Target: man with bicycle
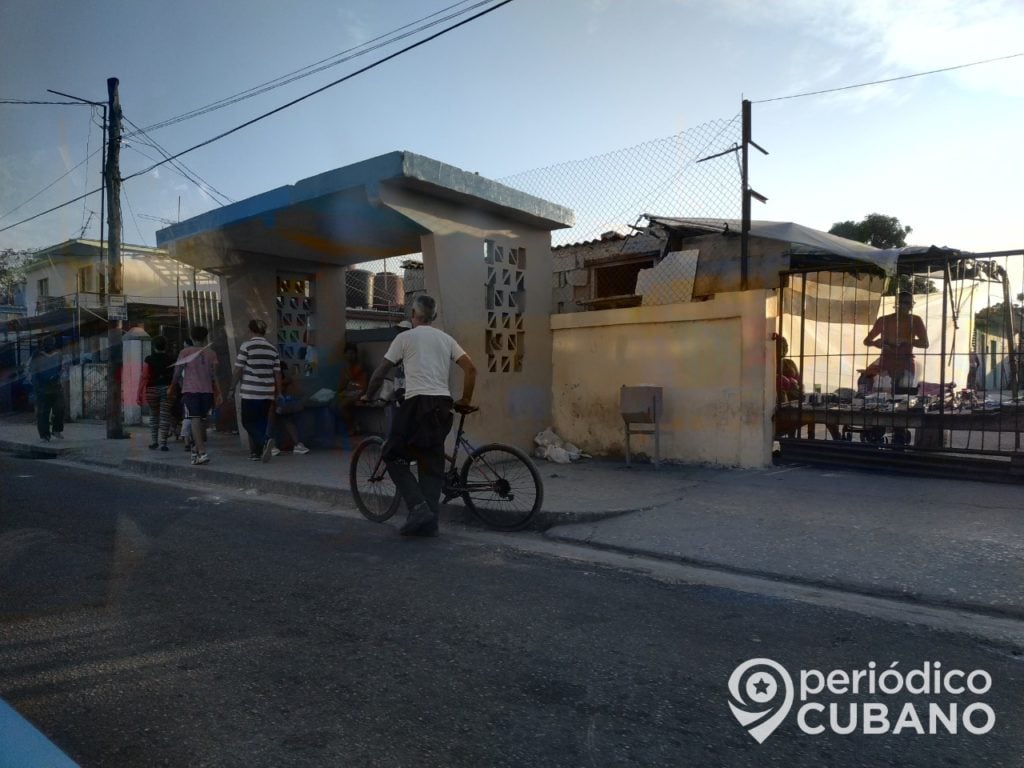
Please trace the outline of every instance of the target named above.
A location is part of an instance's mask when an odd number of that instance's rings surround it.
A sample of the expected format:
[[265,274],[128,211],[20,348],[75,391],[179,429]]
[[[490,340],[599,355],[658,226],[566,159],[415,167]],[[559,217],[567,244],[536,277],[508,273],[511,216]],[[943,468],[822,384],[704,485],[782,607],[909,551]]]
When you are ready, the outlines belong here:
[[[404,536],[433,536],[437,534],[440,498],[444,482],[444,442],[453,424],[453,407],[460,412],[469,412],[476,379],[476,369],[471,359],[451,336],[432,326],[436,313],[436,300],[423,293],[413,300],[411,318],[412,328],[395,337],[382,362],[374,372],[366,389],[365,400],[373,400],[392,367],[402,363],[405,371],[405,399],[395,416],[391,432],[385,443],[383,453],[388,472],[406,503],[409,513],[399,532]],[[464,371],[463,397],[454,403],[448,385],[450,365],[453,361]],[[417,461],[419,479],[413,476],[408,463]]]

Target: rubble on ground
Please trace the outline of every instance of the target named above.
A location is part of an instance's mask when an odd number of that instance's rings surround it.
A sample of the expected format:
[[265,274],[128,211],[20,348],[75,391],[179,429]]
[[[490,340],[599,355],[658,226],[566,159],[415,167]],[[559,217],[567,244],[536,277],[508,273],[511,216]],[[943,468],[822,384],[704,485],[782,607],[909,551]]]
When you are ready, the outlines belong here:
[[589,456],[585,454],[576,446],[560,438],[552,429],[548,428],[537,434],[534,440],[536,447],[533,452],[534,457],[562,464],[567,464]]

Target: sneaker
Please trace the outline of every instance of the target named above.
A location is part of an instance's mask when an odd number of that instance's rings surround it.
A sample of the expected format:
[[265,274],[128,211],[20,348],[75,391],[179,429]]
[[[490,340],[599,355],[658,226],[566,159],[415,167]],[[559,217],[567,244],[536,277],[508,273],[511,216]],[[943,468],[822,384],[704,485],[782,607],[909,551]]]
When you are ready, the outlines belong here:
[[198,465],[209,464],[209,458],[206,453],[203,453],[198,455],[194,462],[194,463]]
[[49,442],[51,438],[48,436],[44,436],[39,439],[43,442]]
[[261,456],[255,452],[251,452],[248,458],[251,461],[259,461],[261,460]]
[[274,442],[273,438],[268,438],[264,445],[262,455],[262,460],[264,463],[268,462],[273,454]]
[[277,447],[273,447],[271,451],[271,455],[276,457],[276,456],[280,455],[281,451]]
[[193,465],[197,464],[198,456],[198,454],[194,452],[191,452],[190,457],[190,463]]
[[63,440],[64,438],[63,433],[61,432],[55,432],[54,431],[53,436],[57,439]]
[[421,503],[409,511],[406,521],[400,528],[399,533],[403,536],[413,536],[432,537],[438,534],[438,524],[437,520],[426,503]]
[[301,443],[297,443],[293,449],[293,453],[301,455],[308,454],[311,450]]

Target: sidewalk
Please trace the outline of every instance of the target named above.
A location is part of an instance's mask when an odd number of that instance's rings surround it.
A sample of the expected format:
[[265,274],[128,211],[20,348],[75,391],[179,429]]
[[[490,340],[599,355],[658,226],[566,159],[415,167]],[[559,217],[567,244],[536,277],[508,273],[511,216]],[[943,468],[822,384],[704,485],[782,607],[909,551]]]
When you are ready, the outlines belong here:
[[[57,457],[81,463],[120,468],[162,478],[179,478],[320,501],[351,504],[348,476],[351,451],[314,449],[302,456],[284,452],[267,463],[252,462],[236,434],[209,432],[209,465],[193,467],[181,442],[170,442],[168,452],[149,450],[149,427],[126,427],[130,439],[107,440],[105,423],[81,421],[64,425],[64,440],[41,441],[29,414],[0,418],[0,450],[35,457]],[[667,504],[682,497],[689,482],[682,478],[686,471],[655,472],[649,467],[626,468],[622,465],[597,462],[569,466],[540,462],[538,466],[544,483],[543,526],[598,519],[628,511]],[[632,480],[642,476],[646,478],[641,502]]]
[[[551,539],[808,584],[1024,618],[1024,495],[1022,486],[796,466],[746,470],[690,466],[624,466],[621,462],[585,461],[572,465],[538,464],[544,483],[545,500],[540,525]],[[333,503],[350,504],[347,476],[349,452],[317,449],[302,457],[284,453],[265,464],[249,461],[236,435],[211,433],[211,465],[193,468],[179,442],[167,453],[148,450],[148,429],[131,427],[132,440],[106,440],[104,424],[82,422],[66,425],[64,442],[40,443],[30,418],[0,418],[0,449],[18,453],[55,454],[78,463],[103,465],[166,478],[180,478]],[[452,523],[461,519],[462,507],[454,507]]]

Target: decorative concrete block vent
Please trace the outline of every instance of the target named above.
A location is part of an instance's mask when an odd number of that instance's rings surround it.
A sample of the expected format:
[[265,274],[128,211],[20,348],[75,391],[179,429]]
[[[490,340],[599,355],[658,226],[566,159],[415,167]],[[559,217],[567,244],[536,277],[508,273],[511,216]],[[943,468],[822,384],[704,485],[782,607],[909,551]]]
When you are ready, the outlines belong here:
[[488,239],[485,243],[485,262],[487,266],[485,347],[487,351],[488,373],[505,373],[520,372],[525,351],[525,329],[524,318],[526,249],[506,247]]
[[278,349],[281,360],[287,363],[290,375],[301,377],[313,376],[317,369],[315,330],[315,280],[311,278],[307,279],[297,279],[278,276],[276,302],[278,321]]

